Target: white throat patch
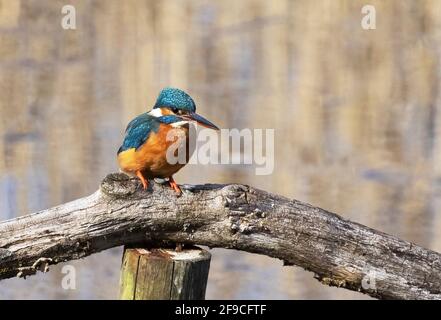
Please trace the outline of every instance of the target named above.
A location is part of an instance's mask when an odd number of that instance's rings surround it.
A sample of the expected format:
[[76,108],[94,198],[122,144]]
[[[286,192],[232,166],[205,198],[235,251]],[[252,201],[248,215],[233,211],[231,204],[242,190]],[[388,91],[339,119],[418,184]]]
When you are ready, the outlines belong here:
[[189,121],[177,121],[179,122],[172,123],[171,126],[174,127],[180,127],[184,125],[189,123]]
[[148,113],[151,115],[155,117],[159,117],[163,116],[162,111],[160,108],[155,108],[157,109],[153,109]]

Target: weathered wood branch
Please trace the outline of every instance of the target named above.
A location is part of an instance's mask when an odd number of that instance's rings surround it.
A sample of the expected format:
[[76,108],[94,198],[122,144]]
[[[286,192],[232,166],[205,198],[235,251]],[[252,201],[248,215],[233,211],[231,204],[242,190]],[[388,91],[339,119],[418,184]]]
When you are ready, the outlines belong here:
[[400,239],[347,220],[327,211],[298,201],[292,200],[243,185],[217,185],[183,186],[184,194],[179,199],[169,187],[151,183],[153,190],[143,191],[137,181],[122,174],[111,174],[105,178],[99,190],[91,196],[36,213],[0,223],[0,279],[33,274],[38,270],[46,271],[48,265],[84,257],[96,252],[124,244],[139,243],[161,244],[178,242],[236,249],[265,255],[283,260],[286,265],[296,265],[313,272],[316,278],[325,284],[363,292],[377,298],[392,299],[441,299],[441,255]]

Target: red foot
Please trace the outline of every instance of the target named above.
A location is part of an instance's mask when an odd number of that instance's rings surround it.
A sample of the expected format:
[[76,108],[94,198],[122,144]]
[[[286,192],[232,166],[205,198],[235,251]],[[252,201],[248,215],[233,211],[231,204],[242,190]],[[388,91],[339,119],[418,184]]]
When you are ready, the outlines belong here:
[[140,171],[137,171],[136,174],[139,179],[140,179],[143,186],[143,188],[145,191],[148,187],[148,180],[146,180]]
[[179,196],[183,193],[182,192],[180,188],[176,182],[174,180],[172,176],[170,177],[169,178],[169,182],[171,187],[174,189],[178,196]]

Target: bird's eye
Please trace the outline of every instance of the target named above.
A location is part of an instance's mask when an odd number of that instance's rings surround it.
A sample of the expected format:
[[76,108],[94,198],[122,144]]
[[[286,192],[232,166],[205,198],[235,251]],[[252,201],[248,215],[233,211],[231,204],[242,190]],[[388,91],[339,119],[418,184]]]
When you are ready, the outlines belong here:
[[183,111],[180,109],[177,108],[173,108],[171,109],[174,114],[181,115],[183,114]]

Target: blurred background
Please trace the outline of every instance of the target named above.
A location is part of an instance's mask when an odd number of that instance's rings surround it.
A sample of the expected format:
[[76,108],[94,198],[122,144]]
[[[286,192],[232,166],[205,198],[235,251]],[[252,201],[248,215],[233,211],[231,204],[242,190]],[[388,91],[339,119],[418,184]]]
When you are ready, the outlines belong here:
[[[390,0],[386,1],[322,0],[217,0],[95,0],[0,0],[0,220],[13,218],[69,201],[93,193],[106,173],[117,171],[115,158],[126,124],[135,116],[151,108],[160,89],[168,85],[179,87],[189,92],[197,103],[199,112],[222,128],[275,128],[275,168],[272,175],[256,176],[252,166],[190,165],[174,176],[179,183],[217,183],[240,182],[319,206],[350,219],[437,251],[441,251],[441,33],[441,1]],[[282,267],[281,261],[262,256],[214,248],[207,292],[207,299],[366,299],[365,295],[322,285],[308,272],[296,267]],[[53,266],[50,273],[26,278],[0,281],[0,299],[28,298],[51,299],[111,299],[117,297],[122,248],[115,248],[72,263],[77,269],[77,290],[62,290],[62,265]],[[76,7],[76,31],[61,28],[61,7],[70,3]],[[364,4],[375,5],[377,30],[363,30],[361,9]]]

